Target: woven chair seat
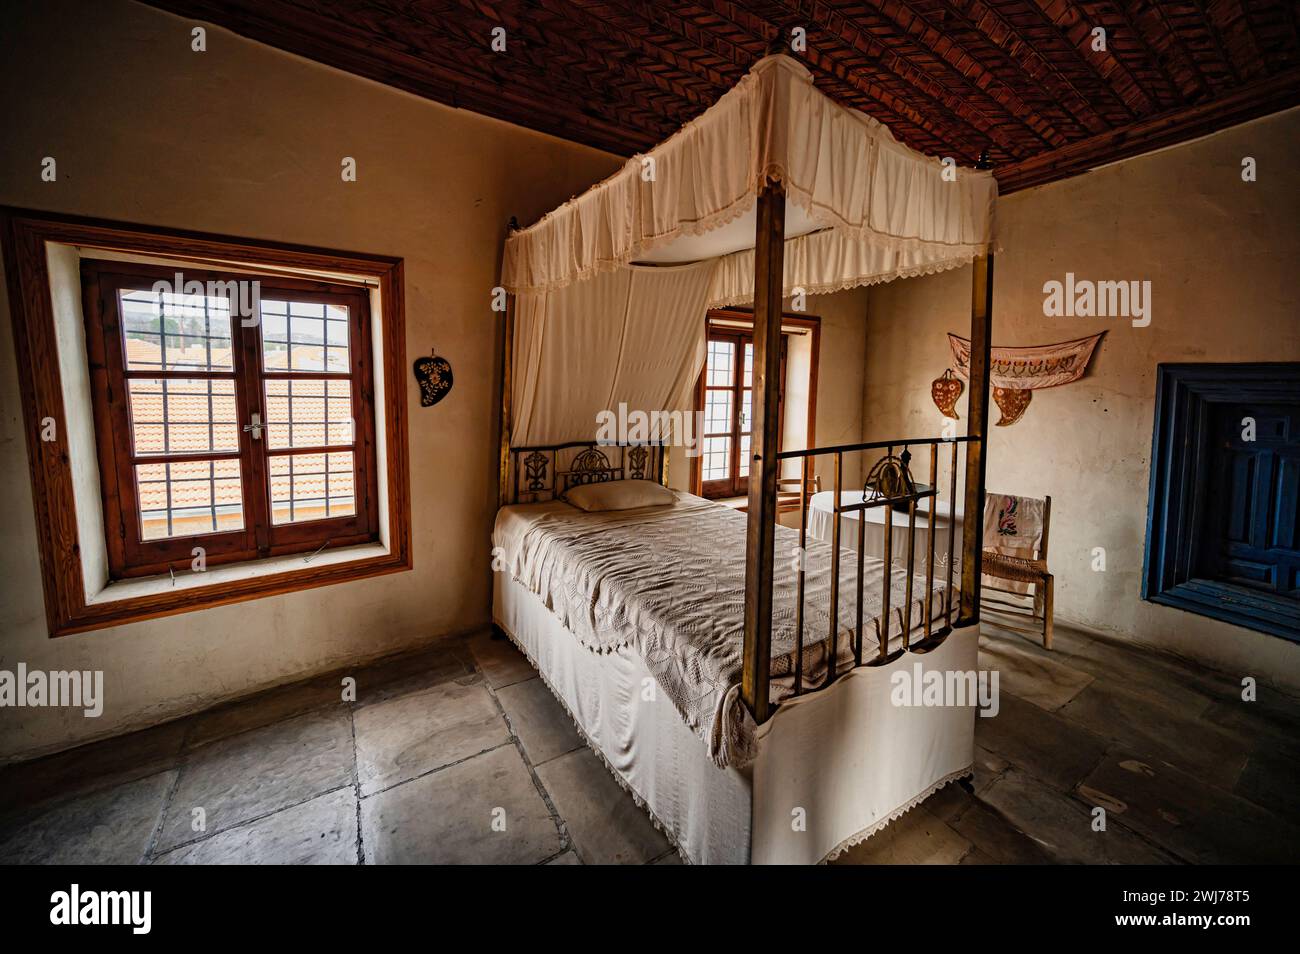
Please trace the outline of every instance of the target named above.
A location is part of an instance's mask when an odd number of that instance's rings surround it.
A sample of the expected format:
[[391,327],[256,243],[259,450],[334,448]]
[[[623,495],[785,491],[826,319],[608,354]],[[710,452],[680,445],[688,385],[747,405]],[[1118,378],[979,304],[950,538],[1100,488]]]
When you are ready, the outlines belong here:
[[1046,560],[1015,557],[986,550],[982,552],[981,568],[983,573],[1003,579],[1026,583],[1036,583],[1045,579],[1048,575]]

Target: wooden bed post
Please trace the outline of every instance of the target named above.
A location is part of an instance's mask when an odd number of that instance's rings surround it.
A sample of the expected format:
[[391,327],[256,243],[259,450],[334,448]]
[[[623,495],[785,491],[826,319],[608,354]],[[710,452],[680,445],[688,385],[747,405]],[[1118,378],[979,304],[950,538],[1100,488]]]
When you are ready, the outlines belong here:
[[748,481],[748,521],[747,525],[742,698],[760,725],[769,715],[770,650],[775,529],[777,509],[779,390],[783,276],[785,193],[781,182],[767,183],[758,196],[755,250],[754,337],[751,454]]
[[[509,464],[512,421],[512,371],[515,295],[507,294],[505,298],[504,322],[502,352],[499,437],[499,486],[498,507],[505,506],[509,502]],[[518,230],[517,218],[511,217],[508,227],[508,234]]]
[[[979,622],[983,517],[986,482],[986,446],[989,399],[989,369],[990,365],[994,256],[991,250],[973,260],[970,340],[969,389],[967,435],[976,439],[967,444],[963,529],[961,590],[958,626]],[[991,168],[984,154],[976,168]]]

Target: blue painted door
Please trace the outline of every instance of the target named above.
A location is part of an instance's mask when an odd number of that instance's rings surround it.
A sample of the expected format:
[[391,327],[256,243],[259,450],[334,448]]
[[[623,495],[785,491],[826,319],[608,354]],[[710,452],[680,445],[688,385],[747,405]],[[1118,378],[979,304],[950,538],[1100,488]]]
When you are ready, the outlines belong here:
[[1217,405],[1210,415],[1208,447],[1210,480],[1201,510],[1206,521],[1198,561],[1202,576],[1300,600],[1300,426],[1300,405],[1233,404]]

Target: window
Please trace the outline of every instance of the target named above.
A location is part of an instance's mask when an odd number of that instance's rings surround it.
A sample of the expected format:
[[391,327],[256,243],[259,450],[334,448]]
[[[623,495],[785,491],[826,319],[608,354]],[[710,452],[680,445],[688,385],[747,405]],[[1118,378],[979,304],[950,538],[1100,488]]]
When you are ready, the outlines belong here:
[[49,633],[56,636],[411,569],[412,564],[402,261],[398,259],[0,208],[0,220]]
[[[707,497],[727,497],[745,495],[748,491],[752,413],[753,360],[754,348],[752,331],[710,329],[705,374],[704,426],[702,464],[703,495]],[[781,405],[783,409],[784,357],[783,352]]]
[[[148,575],[189,566],[197,547],[214,564],[374,540],[375,492],[367,296],[356,288],[260,277],[260,297],[249,293],[253,275],[125,266],[119,262],[84,260],[82,266],[94,400],[111,574],[114,578]],[[175,288],[178,276],[194,288]]]
[[1149,600],[1300,641],[1300,364],[1189,364],[1159,366],[1153,447],[1148,534],[1142,596]]
[[[698,387],[697,409],[704,415],[701,454],[694,469],[694,485],[701,496],[714,499],[747,495],[751,445],[753,366],[754,349],[751,314],[737,310],[720,309],[709,313],[706,360]],[[778,405],[779,409],[778,433],[785,444],[786,381],[791,333],[816,337],[817,320],[801,316],[797,319],[783,319]],[[815,346],[809,362],[810,380],[815,380]],[[808,418],[811,427],[812,407],[810,403]]]

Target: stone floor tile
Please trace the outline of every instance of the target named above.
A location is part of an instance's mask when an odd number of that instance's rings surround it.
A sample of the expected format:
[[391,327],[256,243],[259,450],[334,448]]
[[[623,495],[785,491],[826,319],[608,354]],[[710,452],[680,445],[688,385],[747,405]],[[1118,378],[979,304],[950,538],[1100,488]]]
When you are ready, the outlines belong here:
[[1088,672],[1109,685],[1139,689],[1150,698],[1157,699],[1176,712],[1200,713],[1211,701],[1230,698],[1239,693],[1240,687],[1221,674],[1187,664],[1170,655],[1122,641],[1084,632],[1066,626],[1057,628],[1053,655],[1074,668]]
[[206,833],[213,834],[312,798],[323,793],[354,782],[354,758],[350,714],[346,708],[317,711],[211,743],[190,752],[182,766],[178,786],[171,800],[157,848],[158,852],[198,839],[193,827],[194,808],[204,809]]
[[157,774],[178,765],[184,736],[190,725],[189,720],[177,720],[154,727],[78,747],[61,753],[0,769],[0,814],[14,807],[32,808],[45,801],[62,800],[80,794]]
[[342,684],[331,677],[328,682],[323,679],[297,683],[258,694],[250,698],[217,707],[195,717],[194,725],[186,741],[187,748],[191,749],[247,731],[278,723],[313,710],[336,705],[341,710],[345,707]]
[[484,678],[494,690],[535,677],[537,672],[528,660],[508,638],[494,638],[491,630],[485,630],[471,637],[466,644],[469,654],[483,674]]
[[972,799],[966,810],[947,823],[959,834],[968,840],[988,863],[1001,864],[1051,864],[1052,859],[1039,843],[1019,830],[1006,818],[980,800]]
[[559,832],[516,747],[508,745],[362,799],[363,844],[368,864],[536,864],[558,853],[562,847]]
[[931,814],[922,806],[912,809],[864,841],[848,849],[832,863],[839,865],[892,864],[956,864],[972,849],[971,843],[946,824]]
[[1062,716],[1104,738],[1118,743],[1141,758],[1170,762],[1213,784],[1229,790],[1235,785],[1245,763],[1250,741],[1238,732],[1226,731],[1190,713],[1175,712],[1151,697],[1124,686],[1098,684],[1089,687],[1059,712]]
[[1000,691],[1000,710],[994,718],[976,718],[975,739],[980,745],[1064,792],[1070,790],[1096,766],[1107,749],[1104,740],[1093,733],[1077,726],[1056,713],[1050,713],[1005,691]]
[[1239,691],[1229,698],[1215,701],[1203,711],[1202,719],[1226,730],[1235,730],[1255,740],[1266,736],[1275,741],[1290,743],[1300,740],[1300,701],[1269,686],[1256,686],[1256,698],[1252,701],[1243,700]]
[[536,766],[584,745],[569,715],[539,676],[529,680],[504,687],[496,692],[497,697],[509,720],[511,727],[519,738],[529,762]]
[[357,799],[353,788],[346,787],[240,826],[220,832],[202,841],[164,853],[154,859],[154,864],[203,864],[278,865],[282,864],[353,865],[358,863]]
[[1166,763],[1148,762],[1130,753],[1115,751],[1080,786],[1080,796],[1111,805],[1110,810],[1124,825],[1190,862],[1201,864],[1294,864],[1300,861],[1300,828],[1240,797],[1219,789]]
[[1115,819],[1110,820],[1105,831],[1093,831],[1093,815],[1083,802],[1059,792],[1024,772],[1011,769],[991,786],[984,799],[1015,827],[1037,842],[1052,860],[1062,863],[1111,864],[1167,864],[1176,861],[1126,829]]
[[164,810],[166,799],[176,777],[174,769],[151,776],[101,789],[69,799],[45,804],[34,810],[15,809],[0,818],[0,864],[137,864],[144,858]]
[[1248,759],[1234,790],[1237,794],[1274,813],[1291,820],[1300,820],[1300,743],[1284,744],[1268,739],[1257,746]]
[[426,690],[357,709],[354,715],[358,776],[363,797],[399,783],[507,743],[511,734],[501,714],[483,684],[462,685],[455,681],[445,682]]
[[663,854],[670,846],[663,834],[655,828],[645,811],[636,805],[631,794],[625,791],[595,754],[585,746],[538,767],[536,771],[560,816],[564,819],[576,849],[586,864],[642,864]]
[[407,654],[361,669],[351,674],[356,680],[356,704],[362,707],[431,688],[453,680],[467,681],[475,677],[471,666],[462,658],[459,641],[447,641],[446,645],[440,644],[420,652]]
[[1053,657],[1051,652],[1002,638],[981,635],[979,669],[999,672],[999,690],[1009,692],[1048,711],[1056,710],[1070,701],[1096,678],[1092,675],[1073,667]]
[[973,784],[976,794],[981,794],[995,780],[1010,767],[1010,762],[977,743],[975,749],[974,779]]

